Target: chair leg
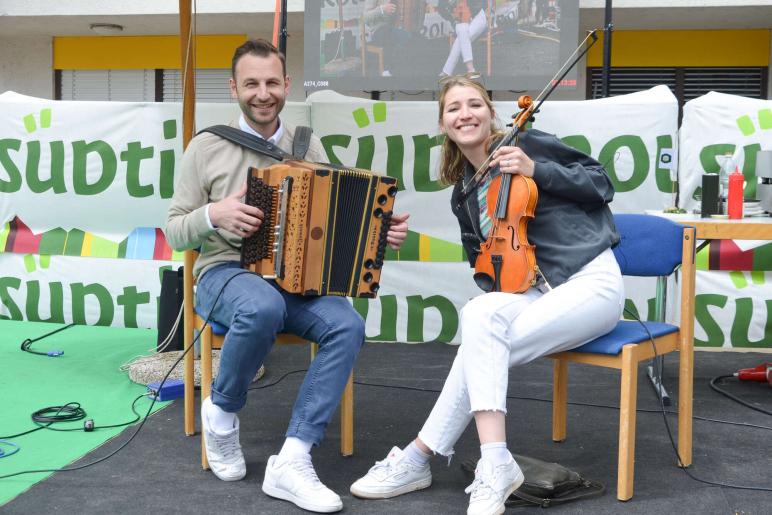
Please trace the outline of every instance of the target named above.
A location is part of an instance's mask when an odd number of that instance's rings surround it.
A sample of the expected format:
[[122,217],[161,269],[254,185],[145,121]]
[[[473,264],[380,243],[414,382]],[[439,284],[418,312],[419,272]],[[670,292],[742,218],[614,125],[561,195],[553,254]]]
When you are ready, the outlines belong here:
[[634,358],[632,346],[626,346],[622,352],[619,435],[617,498],[622,501],[626,501],[633,497],[634,463],[636,429],[637,385],[637,362]]
[[567,431],[567,386],[568,362],[562,359],[555,359],[553,367],[553,392],[552,415],[552,439],[556,442],[561,442],[566,439]]
[[[207,326],[203,330],[201,334],[201,357],[200,361],[201,373],[201,402],[211,395],[212,371],[212,334],[211,327]],[[201,442],[201,463],[204,470],[209,470],[208,461],[206,455],[203,431],[202,429]]]
[[341,416],[341,453],[344,457],[348,457],[352,455],[354,450],[353,433],[353,371],[349,378],[342,397],[340,410]]
[[184,428],[186,436],[192,436],[195,432],[195,419],[194,364],[194,355],[191,342],[190,346],[186,349],[186,353],[184,357]]
[[687,467],[691,465],[693,457],[692,427],[693,419],[693,353],[689,351],[683,351],[679,353],[679,394],[678,417],[678,449],[682,467]]

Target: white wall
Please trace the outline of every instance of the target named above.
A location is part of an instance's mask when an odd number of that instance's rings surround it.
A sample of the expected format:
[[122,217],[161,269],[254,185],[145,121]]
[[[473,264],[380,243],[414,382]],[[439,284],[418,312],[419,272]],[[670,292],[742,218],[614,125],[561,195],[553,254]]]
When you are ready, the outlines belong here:
[[0,92],[13,91],[22,94],[43,98],[54,98],[54,84],[52,68],[52,38],[45,36],[33,36],[29,37],[0,38]]

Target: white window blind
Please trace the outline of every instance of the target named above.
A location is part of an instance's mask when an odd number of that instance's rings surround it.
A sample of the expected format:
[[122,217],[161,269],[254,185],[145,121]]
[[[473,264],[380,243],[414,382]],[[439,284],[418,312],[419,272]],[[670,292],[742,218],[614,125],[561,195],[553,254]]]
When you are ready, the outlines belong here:
[[61,100],[110,101],[155,101],[155,70],[147,69],[143,70],[61,70]]
[[[223,69],[196,69],[195,74],[195,88],[196,102],[236,102],[230,97],[229,84],[231,73],[229,68]],[[176,69],[163,69],[163,102],[182,102],[182,78],[180,70]]]

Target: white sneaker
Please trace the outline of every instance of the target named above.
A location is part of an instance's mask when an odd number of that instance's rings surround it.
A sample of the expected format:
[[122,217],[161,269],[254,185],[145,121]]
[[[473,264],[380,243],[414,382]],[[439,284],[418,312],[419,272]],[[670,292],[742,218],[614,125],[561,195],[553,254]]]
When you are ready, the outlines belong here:
[[213,405],[211,400],[208,396],[204,401],[201,408],[202,434],[204,440],[206,456],[211,470],[222,481],[235,481],[244,478],[246,473],[246,465],[239,441],[239,421],[237,416],[235,420],[235,425],[233,429],[223,434],[215,432],[210,428],[207,412]]
[[343,506],[339,496],[323,484],[319,480],[309,457],[302,457],[282,462],[278,461],[278,456],[274,455],[269,458],[262,486],[263,492],[272,497],[290,501],[300,508],[310,511],[324,513],[336,512],[341,510]]
[[504,513],[506,499],[524,482],[524,475],[514,459],[507,463],[494,467],[490,461],[480,458],[475,471],[475,478],[472,484],[466,488],[465,492],[471,494],[467,515],[499,515]]
[[421,467],[417,466],[409,460],[403,451],[395,446],[384,460],[376,462],[366,475],[359,479],[351,485],[350,492],[357,497],[369,499],[386,499],[429,487],[432,482],[431,470],[428,463]]

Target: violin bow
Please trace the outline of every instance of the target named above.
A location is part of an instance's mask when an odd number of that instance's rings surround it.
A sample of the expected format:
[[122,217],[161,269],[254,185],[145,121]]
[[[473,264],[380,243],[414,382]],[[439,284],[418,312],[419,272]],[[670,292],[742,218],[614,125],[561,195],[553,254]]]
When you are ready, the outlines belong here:
[[[570,71],[597,41],[597,29],[588,32],[585,38],[572,53],[566,61],[542,90],[530,106],[512,116],[516,120],[511,130],[490,152],[487,158],[476,171],[474,175],[460,193],[459,203],[464,202],[469,195],[478,188],[487,173],[488,165],[492,159],[493,154],[501,147],[509,144],[516,138],[524,125],[534,114],[538,112],[542,104],[551,94]],[[591,38],[592,40],[582,51],[582,49]]]

